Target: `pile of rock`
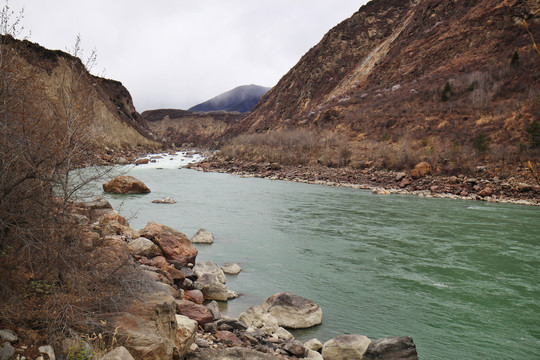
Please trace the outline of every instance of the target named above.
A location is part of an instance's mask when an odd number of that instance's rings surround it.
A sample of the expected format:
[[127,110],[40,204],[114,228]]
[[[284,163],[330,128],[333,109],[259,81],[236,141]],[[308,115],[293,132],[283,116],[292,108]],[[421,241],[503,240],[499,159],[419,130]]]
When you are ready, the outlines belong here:
[[[124,347],[116,350],[108,359],[115,359],[119,353],[126,359],[183,359],[294,359],[298,358],[331,360],[355,358],[370,359],[417,359],[415,346],[410,337],[380,339],[372,341],[362,335],[344,335],[323,343],[315,339],[303,343],[295,339],[289,330],[312,327],[322,322],[322,309],[312,301],[287,292],[282,292],[269,297],[263,304],[250,307],[236,319],[221,315],[217,301],[226,301],[240,295],[226,288],[226,273],[236,274],[242,269],[236,264],[225,264],[222,268],[210,261],[196,261],[198,252],[186,235],[165,225],[149,222],[142,230],[136,230],[102,198],[95,198],[88,202],[73,204],[74,217],[82,224],[87,224],[87,231],[82,240],[90,258],[102,260],[98,265],[112,270],[129,260],[144,275],[155,280],[150,288],[122,312],[111,314],[104,320],[116,330],[117,345]],[[201,230],[197,233],[207,242],[213,235]],[[10,351],[8,342],[0,351]]]

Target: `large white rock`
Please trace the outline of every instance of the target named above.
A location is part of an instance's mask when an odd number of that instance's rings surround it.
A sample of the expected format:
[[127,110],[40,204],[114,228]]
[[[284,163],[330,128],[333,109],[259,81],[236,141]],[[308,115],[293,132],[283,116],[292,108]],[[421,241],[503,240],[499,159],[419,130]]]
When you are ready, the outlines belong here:
[[325,360],[339,360],[362,359],[365,352],[371,342],[370,339],[362,335],[340,335],[324,343],[322,350],[322,355]]
[[320,352],[323,346],[323,345],[319,340],[314,338],[304,343],[304,346],[309,349],[318,352]]
[[199,229],[194,235],[191,240],[192,243],[208,244],[212,244],[214,242],[214,238],[213,234],[205,229]]
[[197,263],[193,269],[195,275],[199,278],[206,274],[214,275],[221,283],[226,284],[226,278],[224,273],[217,264],[211,261],[202,261]]
[[263,310],[267,311],[277,319],[279,325],[288,328],[298,329],[311,327],[322,322],[322,311],[320,307],[312,301],[294,294],[286,292],[282,292],[271,296],[262,305]]

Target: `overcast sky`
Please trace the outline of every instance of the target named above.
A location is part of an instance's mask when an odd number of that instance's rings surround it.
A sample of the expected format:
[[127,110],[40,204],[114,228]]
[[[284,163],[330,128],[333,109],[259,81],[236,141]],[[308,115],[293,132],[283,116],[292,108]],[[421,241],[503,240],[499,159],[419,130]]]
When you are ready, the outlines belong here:
[[312,47],[318,43],[327,31],[356,12],[368,0],[130,0],[10,0],[9,5],[16,12],[24,6],[23,33],[32,41],[51,49],[66,50],[74,44],[76,36],[80,34],[85,53],[97,50],[97,65],[92,69],[93,73],[122,82],[130,92],[138,111],[162,108],[186,109],[239,85],[254,84],[271,87]]

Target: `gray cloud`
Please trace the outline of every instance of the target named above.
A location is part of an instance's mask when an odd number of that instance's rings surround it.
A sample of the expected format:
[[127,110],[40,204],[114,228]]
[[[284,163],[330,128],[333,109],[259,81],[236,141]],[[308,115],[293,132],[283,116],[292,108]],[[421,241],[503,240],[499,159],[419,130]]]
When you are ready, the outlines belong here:
[[9,4],[16,11],[24,6],[24,19],[25,33],[31,32],[29,39],[48,48],[65,50],[73,44],[77,33],[81,35],[83,47],[87,53],[96,48],[99,62],[92,72],[123,82],[131,93],[138,111],[159,108],[187,108],[237,86],[250,83],[272,87],[331,28],[357,11],[367,0],[207,0],[203,1],[183,0],[75,0],[18,0]]

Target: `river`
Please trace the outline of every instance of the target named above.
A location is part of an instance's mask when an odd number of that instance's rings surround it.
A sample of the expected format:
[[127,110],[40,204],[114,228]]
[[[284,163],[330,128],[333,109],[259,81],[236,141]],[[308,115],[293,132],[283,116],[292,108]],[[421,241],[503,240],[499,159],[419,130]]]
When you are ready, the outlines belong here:
[[[153,193],[142,195],[106,196],[135,229],[141,229],[149,220],[165,224],[192,236],[199,228],[205,228],[216,235],[214,245],[197,245],[200,260],[212,260],[219,264],[236,261],[244,269],[238,276],[227,276],[227,288],[243,293],[241,297],[221,306],[224,312],[235,317],[250,306],[261,304],[268,296],[281,291],[289,291],[312,300],[321,306],[323,311],[323,325],[293,333],[300,341],[315,337],[323,342],[343,333],[363,334],[374,340],[379,337],[409,335],[413,337],[420,359],[538,359],[540,352],[540,207],[430,198],[401,195],[382,196],[363,190],[240,177],[217,173],[207,173],[178,168],[178,163],[165,157],[160,163],[132,167],[128,172],[146,183]],[[177,204],[152,204],[151,200],[172,196]]]

